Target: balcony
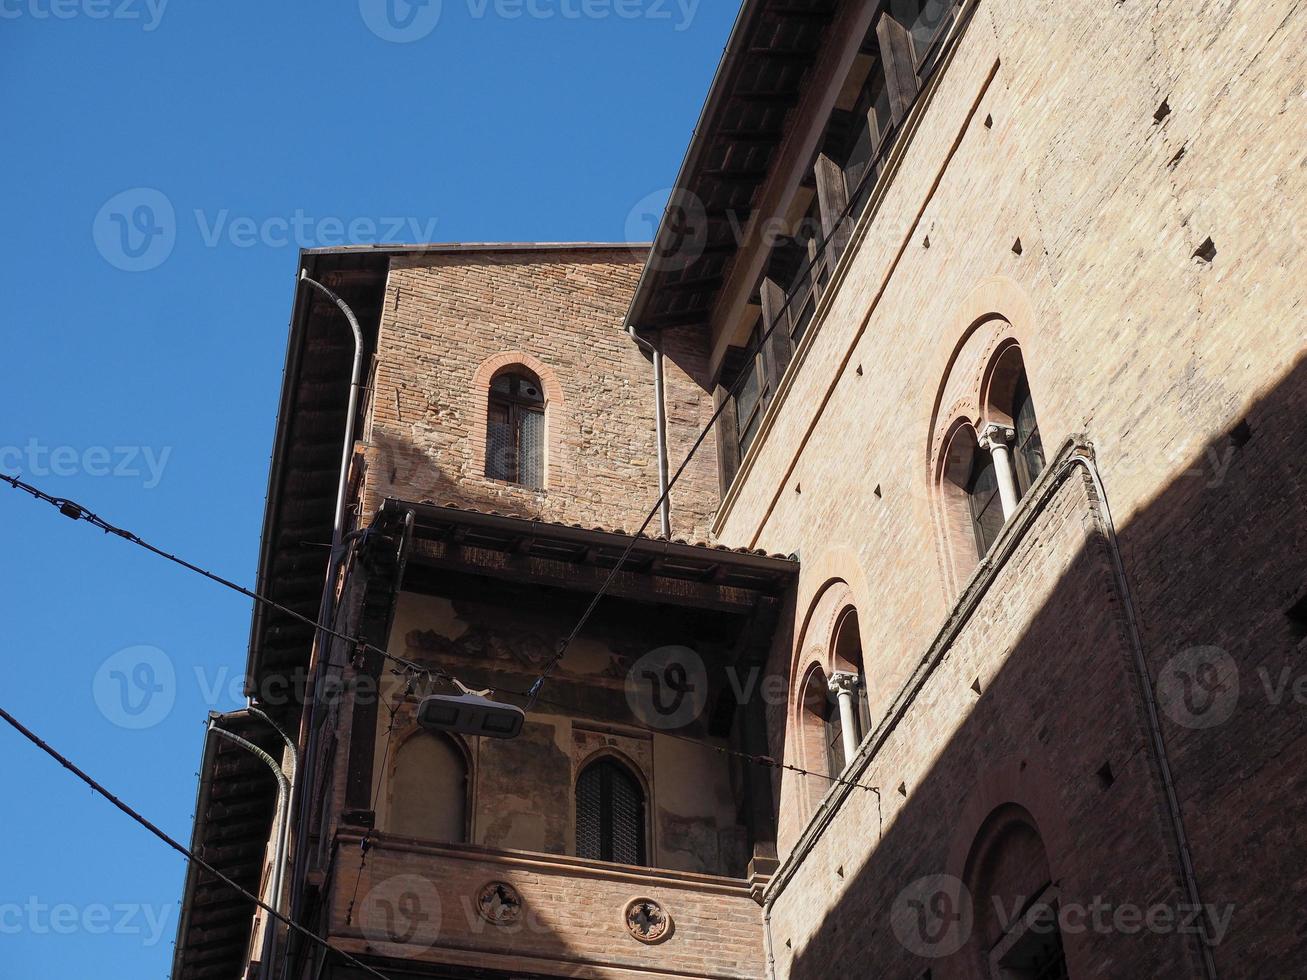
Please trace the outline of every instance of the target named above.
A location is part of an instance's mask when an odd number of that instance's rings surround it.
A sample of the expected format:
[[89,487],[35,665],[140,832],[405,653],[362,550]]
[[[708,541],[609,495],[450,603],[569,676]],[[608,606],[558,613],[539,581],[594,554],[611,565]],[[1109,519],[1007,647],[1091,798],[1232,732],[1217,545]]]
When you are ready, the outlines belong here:
[[562,976],[596,978],[675,977],[750,978],[764,976],[761,910],[744,880],[590,861],[573,857],[464,845],[432,844],[375,832],[360,872],[359,835],[344,833],[339,838],[331,901],[331,936],[334,944],[372,960],[498,970],[513,976]]

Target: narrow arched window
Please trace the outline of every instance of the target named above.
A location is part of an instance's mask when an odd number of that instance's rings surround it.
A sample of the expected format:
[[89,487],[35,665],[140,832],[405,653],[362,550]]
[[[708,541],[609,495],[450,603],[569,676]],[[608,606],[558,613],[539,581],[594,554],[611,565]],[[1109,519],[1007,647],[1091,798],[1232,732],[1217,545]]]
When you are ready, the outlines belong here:
[[1000,353],[992,366],[985,410],[987,421],[1009,429],[1011,457],[1011,476],[1018,497],[1024,496],[1045,467],[1044,450],[1021,349],[1017,344],[1011,344]]
[[[832,660],[836,673],[835,679],[839,679],[838,675],[843,674],[854,680],[853,702],[855,723],[854,730],[858,742],[871,730],[871,721],[867,679],[865,673],[858,615],[856,608],[850,606],[843,611],[836,623],[832,644]],[[836,701],[843,711],[843,705],[839,700],[839,684],[836,688]]]
[[1004,524],[1005,519],[992,455],[984,449],[977,446],[974,450],[970,471],[964,488],[969,504],[973,530],[979,555],[983,557],[997,538]]
[[542,489],[544,485],[545,404],[542,387],[538,378],[521,368],[510,368],[497,374],[491,382],[488,405],[485,473],[488,478],[515,483],[533,489]]
[[963,877],[973,902],[974,922],[969,941],[979,975],[1001,980],[1028,978],[1035,980],[1068,980],[1068,969],[1060,927],[1058,886],[1051,873],[1044,843],[1028,811],[1011,802],[996,809],[985,822],[972,846]]
[[643,867],[646,863],[646,811],[644,794],[639,782],[625,766],[609,757],[590,764],[582,772],[576,784],[576,852],[579,857]]
[[391,783],[390,804],[387,825],[389,831],[398,835],[440,842],[462,842],[466,840],[468,773],[466,759],[461,749],[448,735],[420,731],[402,743],[396,755]]
[[806,745],[804,755],[805,764],[811,768],[816,768],[825,775],[835,776],[844,770],[846,762],[839,709],[830,692],[829,682],[826,673],[818,667],[809,673],[803,695],[803,733]]

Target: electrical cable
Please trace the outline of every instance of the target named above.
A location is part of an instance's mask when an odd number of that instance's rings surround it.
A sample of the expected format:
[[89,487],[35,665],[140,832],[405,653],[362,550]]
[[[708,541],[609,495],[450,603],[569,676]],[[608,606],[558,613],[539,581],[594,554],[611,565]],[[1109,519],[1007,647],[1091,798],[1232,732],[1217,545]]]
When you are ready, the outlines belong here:
[[[53,496],[11,475],[0,473],[0,479],[38,499],[51,504],[71,518],[85,521],[232,590],[316,628],[317,624],[307,617],[278,603],[190,562],[168,553],[146,542],[133,532],[117,527],[73,501]],[[631,725],[640,730],[707,746],[720,753],[731,755],[767,768],[780,769],[844,784],[849,781],[778,761],[768,756],[761,756],[698,741],[690,737],[645,726]],[[425,666],[391,654],[358,638],[324,626],[323,633],[344,641],[360,651],[376,653],[399,666],[408,674],[452,680],[452,674],[437,666]],[[496,692],[522,698],[528,711],[538,700],[566,708],[561,702],[539,697],[538,690],[524,692],[498,688]],[[855,782],[849,784],[873,792],[879,792],[878,788]],[[596,603],[592,600],[591,611]]]
[[[727,389],[727,396],[721,399],[708,421],[700,431],[682,461],[645,517],[574,627],[560,643],[558,648],[529,688],[528,710],[533,706],[545,682],[589,620],[635,548],[638,541],[649,527],[670,495],[671,491],[717,422],[743,386],[749,375],[744,371]],[[795,291],[787,297],[752,351],[753,357],[760,353],[772,335],[781,324],[791,303],[800,293]],[[833,236],[833,232],[824,238],[819,248],[796,277],[796,281],[811,273]],[[850,203],[835,224],[837,229],[852,212]]]
[[337,954],[350,964],[381,980],[391,980],[386,975],[364,963],[346,951],[332,945],[325,939],[281,914],[189,850],[111,792],[19,721],[1,706],[0,717],[23,736],[113,805],[170,847],[244,897],[268,914],[329,952]]
[[331,626],[321,625],[311,618],[219,575],[145,541],[139,535],[113,524],[71,499],[54,496],[10,474],[0,473],[0,479],[17,489],[53,506],[69,519],[85,521],[107,533],[115,535],[152,553],[294,619],[327,635],[345,641],[359,653],[372,652],[409,670],[422,670],[416,664],[391,654],[384,650],[359,638],[338,631]]

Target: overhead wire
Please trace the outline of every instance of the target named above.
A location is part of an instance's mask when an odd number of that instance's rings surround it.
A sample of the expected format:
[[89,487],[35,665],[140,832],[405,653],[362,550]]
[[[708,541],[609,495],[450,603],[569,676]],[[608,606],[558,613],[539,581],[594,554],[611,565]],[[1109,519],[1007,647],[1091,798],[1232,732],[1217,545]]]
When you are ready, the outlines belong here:
[[[11,475],[0,473],[0,479],[17,489],[54,506],[70,518],[81,520],[124,539],[229,589],[316,628],[318,624],[302,614],[191,562],[169,553],[147,542],[135,533],[116,526],[76,502],[49,494]],[[637,729],[709,747],[719,753],[730,755],[766,768],[784,770],[837,783],[848,784],[872,792],[879,792],[878,788],[779,761],[770,757],[716,745],[672,732],[647,726],[630,725]],[[452,682],[454,676],[438,665],[421,664],[392,654],[359,638],[329,627],[321,627],[325,634],[341,640],[358,651],[375,653],[402,668],[405,674],[430,677]],[[561,702],[540,697],[538,692],[496,688],[496,692],[524,699],[524,710],[530,710],[536,702],[542,701],[562,707],[568,707]]]
[[350,964],[381,980],[392,979],[372,967],[276,910],[177,841],[109,790],[21,722],[1,706],[0,717],[20,734],[114,806],[171,848],[245,898],[272,917],[330,953],[336,954]]

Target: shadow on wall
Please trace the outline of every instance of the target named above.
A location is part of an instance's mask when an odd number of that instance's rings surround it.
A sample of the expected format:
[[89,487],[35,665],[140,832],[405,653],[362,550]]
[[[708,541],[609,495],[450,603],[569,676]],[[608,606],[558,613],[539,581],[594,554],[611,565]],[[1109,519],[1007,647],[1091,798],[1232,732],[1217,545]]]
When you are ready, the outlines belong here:
[[[1088,486],[1076,469],[1013,555],[1020,560],[1002,572],[861,781],[880,784],[882,806],[850,796],[842,805],[861,807],[860,838],[840,819],[776,903],[771,938],[779,974],[809,980],[837,975],[914,978],[1204,975],[1190,911],[1107,540],[1089,519]],[[1307,361],[1302,361],[1118,531],[1202,901],[1211,920],[1216,970],[1222,978],[1273,976],[1307,956],[1299,912],[1307,903],[1307,824],[1294,816],[1307,792],[1307,519],[1307,467]],[[900,788],[900,742],[913,733],[928,750],[933,743],[928,712],[970,704],[923,777]],[[985,639],[999,640],[1008,653],[977,695],[959,668]],[[1044,888],[1064,919],[1058,931],[1021,924],[1028,906]],[[1039,607],[1028,614],[1019,591],[1045,568],[1059,571]],[[1075,535],[1071,555],[1049,565],[1060,532]],[[816,904],[830,906],[810,930],[794,923]],[[1059,933],[1068,974],[1054,972]]]

